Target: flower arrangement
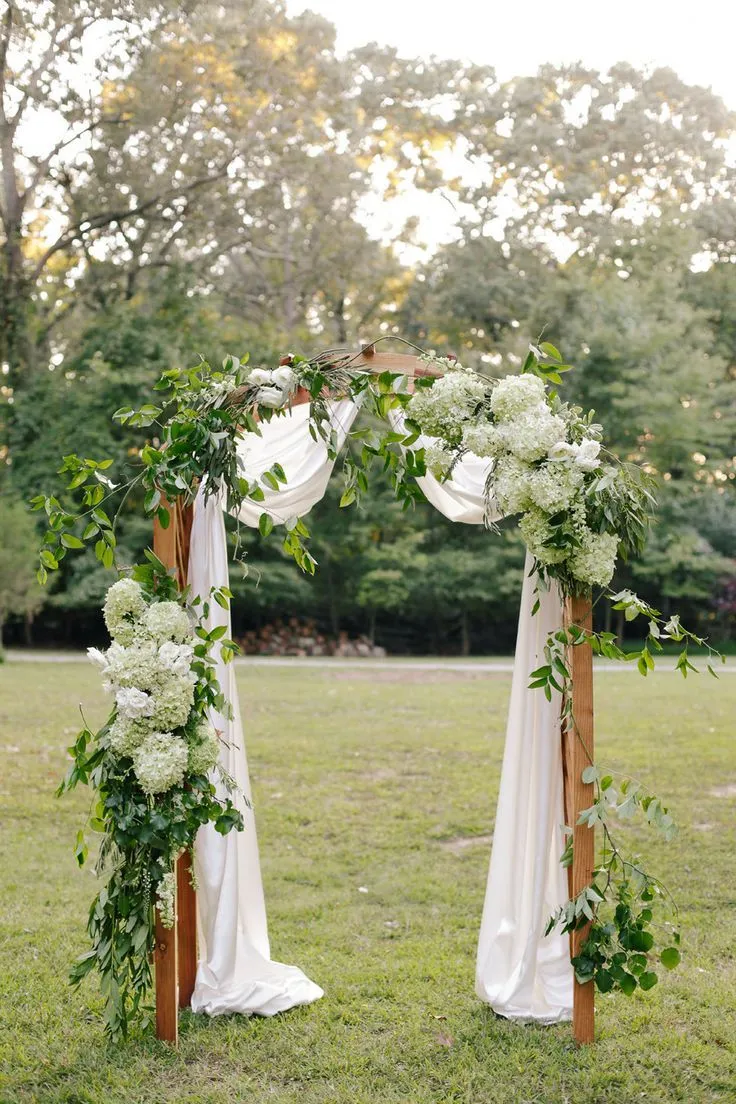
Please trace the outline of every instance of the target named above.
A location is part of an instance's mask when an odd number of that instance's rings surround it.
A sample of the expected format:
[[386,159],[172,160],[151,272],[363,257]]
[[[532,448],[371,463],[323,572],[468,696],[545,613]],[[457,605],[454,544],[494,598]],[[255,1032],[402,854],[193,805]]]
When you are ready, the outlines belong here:
[[[466,452],[493,461],[486,491],[504,515],[518,515],[520,531],[541,575],[559,580],[565,594],[576,594],[611,582],[619,553],[626,555],[641,546],[653,500],[641,473],[622,464],[601,447],[602,428],[578,408],[563,402],[555,391],[549,393],[543,375],[530,371],[496,380],[485,378],[450,360],[443,376],[421,382],[406,408],[407,418],[423,434],[435,439],[425,452],[426,467],[439,479],[449,478],[456,463]],[[557,372],[568,366],[557,364]],[[558,357],[557,350],[547,346]]]
[[[166,928],[175,922],[176,859],[183,850],[191,850],[198,828],[211,821],[222,834],[243,827],[242,816],[231,799],[232,783],[218,765],[219,737],[206,715],[209,708],[227,709],[214,676],[210,653],[220,630],[209,633],[199,625],[195,605],[187,606],[163,564],[149,552],[149,561],[110,586],[104,604],[104,617],[112,642],[105,651],[89,648],[89,657],[101,672],[105,691],[114,697],[108,721],[94,734],[86,725],[70,751],[73,760],[59,793],[71,789],[80,782],[93,786],[97,796],[89,827],[103,835],[96,866],[105,883],[91,906],[88,925],[92,948],[73,966],[72,981],[76,984],[95,967],[101,974],[107,1032],[114,1041],[127,1035],[130,1018],[140,1011],[152,980],[149,959],[155,939],[154,907]],[[76,855],[81,865],[88,858],[84,830],[78,834]]]

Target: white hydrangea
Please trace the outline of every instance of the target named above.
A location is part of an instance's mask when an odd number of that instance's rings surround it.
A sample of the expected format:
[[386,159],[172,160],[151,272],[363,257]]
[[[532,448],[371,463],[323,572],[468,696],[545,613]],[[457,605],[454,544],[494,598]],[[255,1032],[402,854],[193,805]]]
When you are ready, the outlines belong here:
[[453,372],[472,373],[472,369],[464,366],[460,361],[454,358],[450,357],[441,356],[432,352],[419,355],[419,362],[431,368],[437,369],[443,373]]
[[177,675],[183,676],[189,673],[193,657],[193,646],[188,644],[178,644],[168,641],[158,648],[158,660],[162,669]]
[[216,732],[210,721],[204,720],[198,725],[193,739],[189,745],[188,769],[191,774],[206,775],[216,766],[219,758],[219,740]]
[[506,516],[520,513],[528,507],[530,503],[528,488],[528,479],[531,469],[529,465],[524,463],[513,456],[505,455],[496,461],[493,473],[493,495]]
[[557,415],[553,415],[544,401],[524,410],[511,420],[504,423],[502,428],[507,449],[519,459],[532,462],[546,457],[550,449],[565,438],[566,428],[564,420]]
[[104,619],[111,637],[123,645],[132,642],[137,634],[139,620],[146,612],[146,602],[140,584],[129,578],[122,578],[115,583],[108,589],[103,609]]
[[123,647],[117,643],[112,644],[106,654],[105,689],[109,690],[118,687],[134,687],[148,691],[157,686],[160,678],[160,668],[157,645],[151,641],[139,639],[127,647]]
[[149,794],[162,793],[181,783],[185,776],[188,759],[188,749],[185,741],[169,732],[156,732],[148,734],[132,755],[134,772],[142,789]]
[[150,726],[145,720],[137,721],[131,721],[119,715],[110,727],[108,734],[109,745],[112,752],[119,757],[131,757],[146,737],[150,731]]
[[505,449],[505,435],[500,428],[487,421],[483,421],[476,424],[467,425],[463,430],[462,443],[469,451],[479,457],[499,457]]
[[441,443],[437,442],[429,445],[425,448],[425,465],[428,471],[438,480],[443,480],[447,475],[451,468],[455,458],[455,454],[452,450],[445,448]]
[[615,569],[619,540],[618,534],[596,533],[587,529],[583,535],[581,547],[575,550],[570,559],[569,566],[572,575],[581,582],[591,585],[606,586],[611,580]]
[[548,565],[561,562],[567,558],[568,551],[545,547],[545,542],[549,540],[552,535],[552,531],[549,525],[548,516],[544,511],[534,508],[523,514],[519,522],[519,527],[527,547],[533,556],[542,563]]
[[568,508],[577,494],[584,480],[583,470],[575,466],[564,464],[544,464],[539,467],[529,469],[527,483],[529,498],[533,504],[551,515]]
[[491,394],[490,405],[492,411],[498,421],[506,421],[517,417],[530,409],[538,407],[545,399],[545,384],[537,375],[526,373],[521,375],[513,375],[507,376],[498,381]]
[[188,676],[170,676],[156,692],[152,698],[151,723],[159,728],[168,730],[177,728],[186,724],[192,707],[194,696],[194,683],[192,678]]
[[422,388],[415,393],[407,407],[408,416],[417,423],[425,434],[443,439],[449,445],[461,444],[463,428],[474,416],[478,408],[485,400],[486,386],[478,376],[457,372],[452,372],[434,381],[432,388]]
[[159,643],[170,641],[183,643],[192,637],[192,627],[188,614],[177,602],[171,601],[154,602],[147,610],[143,619],[146,631],[151,638]]
[[159,881],[156,888],[156,902],[163,928],[172,929],[176,918],[176,871],[168,871]]
[[118,689],[116,696],[116,704],[119,716],[126,720],[133,721],[152,715],[153,702],[149,694],[135,687]]

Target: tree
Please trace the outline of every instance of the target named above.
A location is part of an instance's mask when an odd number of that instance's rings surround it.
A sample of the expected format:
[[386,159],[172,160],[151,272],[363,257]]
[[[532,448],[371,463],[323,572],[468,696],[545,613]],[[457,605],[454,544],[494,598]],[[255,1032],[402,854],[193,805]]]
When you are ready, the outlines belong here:
[[10,615],[32,616],[42,605],[42,594],[35,577],[35,553],[37,542],[37,533],[29,511],[22,503],[5,497],[0,497],[0,531],[3,535],[0,545],[0,655],[2,650],[2,640],[3,628]]

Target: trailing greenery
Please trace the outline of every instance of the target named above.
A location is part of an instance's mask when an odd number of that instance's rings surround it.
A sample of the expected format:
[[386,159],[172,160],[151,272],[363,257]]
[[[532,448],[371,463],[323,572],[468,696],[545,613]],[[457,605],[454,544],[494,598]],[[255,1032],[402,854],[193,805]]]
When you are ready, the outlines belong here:
[[[95,654],[111,690],[118,687],[114,707],[106,723],[94,733],[86,723],[69,750],[72,762],[57,792],[60,796],[83,783],[95,792],[87,823],[77,834],[75,853],[80,866],[88,859],[86,828],[102,836],[94,869],[105,882],[90,907],[87,927],[92,947],[74,964],[70,980],[77,986],[93,969],[98,971],[105,1000],[105,1032],[114,1043],[127,1037],[131,1021],[140,1014],[144,1025],[151,1013],[145,1002],[152,983],[151,961],[155,939],[154,909],[158,909],[163,925],[171,927],[175,920],[176,862],[180,853],[192,851],[198,829],[209,822],[222,834],[244,827],[241,813],[227,792],[233,784],[224,776],[225,789],[218,790],[208,774],[217,763],[217,739],[206,718],[208,710],[228,710],[216,678],[211,652],[217,642],[227,657],[233,653],[233,643],[223,639],[225,630],[198,628],[189,645],[188,619],[208,615],[207,603],[195,597],[187,610],[175,579],[151,552],[146,563],[135,567],[121,597],[111,588],[105,613],[115,642],[107,654]],[[167,618],[162,631],[153,616],[160,613]],[[139,699],[132,714],[125,695]],[[221,603],[228,600],[219,590],[212,596]],[[112,599],[117,599],[119,612],[114,616]],[[120,608],[120,597],[129,604]]]

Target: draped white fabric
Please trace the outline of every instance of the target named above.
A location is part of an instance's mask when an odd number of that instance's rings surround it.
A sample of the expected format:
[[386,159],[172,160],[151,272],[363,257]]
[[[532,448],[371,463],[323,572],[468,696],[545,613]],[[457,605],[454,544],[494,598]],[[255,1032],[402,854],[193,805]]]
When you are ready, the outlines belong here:
[[564,847],[563,786],[560,729],[560,696],[553,693],[550,703],[540,690],[528,690],[529,674],[544,662],[543,649],[547,634],[561,625],[562,609],[558,588],[539,592],[540,608],[534,616],[531,612],[536,596],[531,557],[527,552],[505,746],[490,865],[476,964],[476,993],[498,1013],[512,1019],[552,1023],[572,1018],[573,973],[569,955],[569,937],[557,931],[544,937],[547,920],[568,899],[566,870],[559,863]]
[[[564,847],[563,785],[559,718],[561,702],[555,693],[550,703],[540,691],[528,689],[529,674],[543,663],[543,648],[548,633],[562,624],[562,602],[557,588],[539,592],[540,609],[531,615],[536,597],[531,555],[526,556],[506,739],[491,858],[476,964],[476,991],[498,1014],[515,1019],[553,1023],[572,1017],[573,973],[569,957],[569,937],[556,931],[546,938],[544,933],[548,919],[568,898],[566,874],[559,861]],[[452,520],[477,525],[501,517],[495,509],[487,517],[484,490],[491,462],[468,453],[453,467],[451,479],[441,483],[429,474],[417,480],[428,501]],[[392,425],[401,432],[405,424],[401,415],[392,412]],[[433,440],[420,435],[413,447],[427,447]]]
[[[222,836],[210,824],[200,830],[195,845],[195,869],[198,887],[200,958],[191,1008],[212,1015],[237,1012],[270,1015],[319,999],[324,992],[297,968],[271,961],[254,814],[240,801],[246,830]],[[228,585],[228,561],[223,514],[220,502],[213,496],[206,503],[201,492],[195,503],[190,552],[189,582],[194,593],[207,596],[213,586]],[[211,721],[222,734],[221,764],[250,801],[251,793],[233,664],[223,664],[215,650],[218,681],[234,712],[231,720],[214,711]],[[225,626],[230,636],[230,613],[212,601],[205,627]]]
[[[252,527],[257,527],[261,513],[267,512],[277,524],[305,515],[324,496],[334,464],[328,459],[327,448],[323,440],[314,441],[309,432],[309,404],[302,404],[260,426],[262,436],[247,434],[240,443],[238,452],[241,474],[250,482],[256,481],[276,463],[281,463],[287,482],[277,491],[262,483],[265,499],[262,503],[246,501],[239,511],[239,520]],[[337,436],[337,449],[341,449],[358,411],[358,405],[353,400],[340,400],[329,404],[330,421]]]
[[[491,505],[488,514],[485,498],[485,485],[492,466],[490,461],[468,452],[453,467],[451,478],[441,483],[430,474],[416,480],[428,501],[451,521],[469,524],[482,524],[486,521],[497,521],[503,515]],[[403,415],[398,411],[391,411],[389,416],[392,427],[398,432],[403,432],[405,428]],[[419,434],[412,448],[426,448],[436,440]]]
[[[567,937],[557,933],[544,937],[547,918],[567,899],[566,876],[559,862],[564,843],[559,700],[548,703],[541,692],[528,689],[529,674],[537,665],[547,631],[560,625],[563,611],[557,589],[541,594],[541,609],[532,617],[535,583],[527,556],[504,757],[492,852],[477,958],[476,991],[497,1013],[511,1018],[549,1023],[571,1018],[573,977]],[[323,992],[298,969],[270,961],[253,812],[246,811],[246,831],[221,838],[209,827],[199,834],[196,851],[202,956],[192,1006],[196,1011],[273,1013],[318,999]],[[277,492],[264,486],[265,502],[244,505],[239,515],[242,522],[256,527],[260,514],[267,511],[277,524],[307,513],[324,495],[333,465],[322,440],[314,441],[309,432],[309,408],[306,404],[262,426],[262,437],[250,434],[239,450],[242,474],[252,482],[278,461],[288,480]],[[487,518],[484,493],[489,461],[468,455],[454,467],[451,479],[441,484],[429,474],[418,481],[427,499],[451,521],[481,525]],[[200,595],[228,581],[224,527],[219,504],[199,497],[196,504],[190,554],[190,584]],[[213,722],[227,734],[222,763],[247,794],[250,790],[232,666],[219,665],[218,678],[236,713],[233,722],[216,715]],[[344,400],[332,404],[330,415],[341,447],[358,410],[355,402]],[[229,624],[229,613],[212,604],[210,624]],[[404,426],[400,415],[391,417],[395,429]]]

